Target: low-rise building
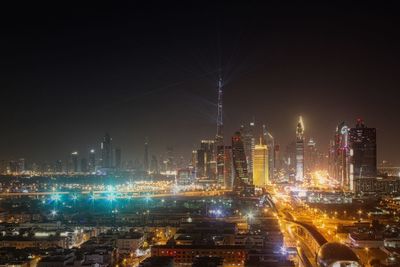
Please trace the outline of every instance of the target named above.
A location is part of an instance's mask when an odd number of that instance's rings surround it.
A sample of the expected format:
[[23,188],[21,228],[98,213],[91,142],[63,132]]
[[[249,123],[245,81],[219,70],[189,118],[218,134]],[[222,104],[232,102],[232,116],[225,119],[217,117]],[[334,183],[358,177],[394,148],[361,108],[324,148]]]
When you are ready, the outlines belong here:
[[168,256],[173,257],[176,265],[185,265],[193,263],[196,257],[204,257],[206,256],[223,258],[224,266],[244,266],[245,259],[247,254],[245,248],[241,246],[229,245],[216,246],[212,245],[211,246],[203,245],[192,245],[188,246],[182,245],[156,245],[151,247],[151,256]]
[[128,254],[135,253],[137,249],[143,245],[144,241],[144,236],[142,233],[136,232],[132,232],[130,233],[122,234],[117,238],[116,242],[116,246],[119,254]]

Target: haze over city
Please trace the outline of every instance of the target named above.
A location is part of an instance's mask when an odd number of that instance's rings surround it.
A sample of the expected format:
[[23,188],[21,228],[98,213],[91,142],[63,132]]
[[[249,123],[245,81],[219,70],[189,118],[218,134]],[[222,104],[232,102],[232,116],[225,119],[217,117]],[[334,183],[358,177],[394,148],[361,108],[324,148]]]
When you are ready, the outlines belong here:
[[152,153],[161,154],[171,145],[179,155],[188,157],[200,138],[215,135],[216,107],[216,91],[219,69],[224,79],[224,117],[226,132],[232,133],[254,118],[259,125],[266,124],[283,148],[292,141],[297,117],[301,114],[305,121],[307,135],[313,137],[321,150],[327,149],[337,124],[343,121],[352,126],[358,117],[378,129],[378,159],[398,163],[399,144],[396,140],[397,125],[393,119],[399,94],[397,68],[399,39],[395,36],[397,17],[390,7],[377,7],[373,4],[321,3],[311,5],[259,4],[189,3],[177,5],[159,4],[157,8],[150,4],[96,6],[84,5],[78,9],[72,6],[43,5],[18,7],[10,6],[2,20],[3,28],[1,84],[7,100],[1,106],[3,121],[0,158],[4,159],[24,157],[32,161],[63,159],[72,151],[85,151],[91,147],[98,147],[105,132],[109,132],[117,144],[123,148],[124,159],[142,159],[144,138],[148,136]]
[[278,3],[215,1],[211,3],[188,1],[184,3],[139,3],[132,1],[128,4],[116,3],[15,3],[2,6],[0,54],[0,85],[2,89],[0,155],[0,266],[11,267],[389,267],[400,266],[400,144],[398,140],[399,59],[398,12],[391,2]]

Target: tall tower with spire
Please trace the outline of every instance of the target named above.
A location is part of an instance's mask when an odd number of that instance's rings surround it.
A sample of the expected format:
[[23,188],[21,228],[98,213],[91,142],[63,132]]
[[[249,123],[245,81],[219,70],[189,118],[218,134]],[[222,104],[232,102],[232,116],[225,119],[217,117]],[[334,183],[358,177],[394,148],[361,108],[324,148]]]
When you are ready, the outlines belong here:
[[215,141],[216,139],[216,145],[223,145],[223,102],[222,98],[223,96],[223,92],[222,87],[223,89],[222,78],[220,74],[218,81],[218,94],[217,113],[217,131]]
[[301,116],[300,115],[296,130],[296,181],[301,182],[304,180],[304,124]]

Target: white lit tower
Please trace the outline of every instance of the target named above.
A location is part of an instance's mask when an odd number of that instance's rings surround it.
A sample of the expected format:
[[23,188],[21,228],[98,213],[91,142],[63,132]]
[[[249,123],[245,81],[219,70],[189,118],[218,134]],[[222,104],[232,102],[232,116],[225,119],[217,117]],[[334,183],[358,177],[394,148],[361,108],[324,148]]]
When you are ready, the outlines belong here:
[[304,124],[301,116],[300,115],[299,120],[296,129],[296,181],[301,182],[304,180],[304,142]]
[[217,113],[217,128],[216,139],[216,146],[223,145],[223,105],[222,101],[223,93],[222,89],[223,87],[221,75],[218,80],[218,94]]
[[217,88],[218,97],[217,108],[217,130],[214,145],[215,146],[214,153],[214,158],[216,165],[216,178],[217,178],[216,182],[221,185],[225,185],[225,168],[230,166],[226,166],[225,157],[225,150],[223,134],[223,105],[222,100],[223,94],[222,87],[223,87],[221,75],[219,75],[218,83]]

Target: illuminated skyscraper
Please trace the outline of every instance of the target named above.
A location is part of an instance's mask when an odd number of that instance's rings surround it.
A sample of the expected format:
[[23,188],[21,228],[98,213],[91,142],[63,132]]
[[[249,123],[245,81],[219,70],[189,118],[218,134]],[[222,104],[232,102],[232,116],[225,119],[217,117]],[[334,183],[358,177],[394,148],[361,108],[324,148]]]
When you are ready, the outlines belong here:
[[304,126],[303,121],[301,116],[300,115],[296,130],[296,181],[302,182],[304,179]]
[[218,93],[217,112],[217,131],[215,141],[216,145],[222,145],[224,144],[223,135],[223,101],[222,96],[223,98],[223,89],[222,91],[223,86],[222,79],[220,75],[218,82]]
[[353,190],[353,183],[355,179],[374,178],[375,180],[377,173],[377,159],[376,136],[376,129],[366,127],[361,119],[358,119],[357,122],[356,127],[349,130],[350,161],[350,190]]
[[248,177],[250,184],[252,180],[253,160],[253,154],[255,145],[254,130],[255,126],[255,122],[251,122],[247,125],[242,125],[241,128],[241,134],[243,142],[247,165],[249,172]]
[[255,145],[254,153],[253,158],[253,184],[258,187],[264,187],[268,184],[269,176],[268,174],[269,170],[268,166],[269,162],[268,157],[268,150],[267,145],[262,144],[262,141],[260,137],[260,144]]
[[202,149],[198,149],[196,153],[197,158],[196,163],[196,178],[201,178],[205,177],[206,171],[206,160],[205,151]]
[[96,170],[96,156],[94,148],[93,150],[92,148],[89,152],[89,165],[88,169],[89,167],[89,172],[94,173]]
[[109,134],[107,133],[106,133],[101,144],[101,164],[102,168],[111,168],[112,166],[112,140]]
[[247,165],[246,156],[243,142],[242,137],[240,132],[236,132],[232,138],[232,158],[234,170],[234,185],[237,189],[239,187],[244,187],[245,185],[249,185],[249,179]]
[[332,177],[334,177],[344,190],[350,190],[350,182],[349,178],[350,170],[350,164],[349,160],[350,154],[349,133],[349,129],[343,121],[336,128],[334,140],[331,144],[329,155],[329,172]]
[[201,150],[204,151],[204,164],[205,170],[204,168],[205,173],[204,174],[208,179],[217,181],[216,180],[217,170],[216,161],[215,156],[216,158],[215,145],[215,141],[213,140],[201,140]]
[[79,169],[78,160],[78,151],[77,153],[76,151],[71,153],[71,167],[70,171],[74,173],[77,173]]
[[159,172],[159,166],[157,158],[155,155],[152,155],[151,164],[151,172],[155,174],[158,174]]
[[220,145],[222,146],[217,146],[217,180],[218,184],[225,186],[226,189],[231,189],[233,188],[233,184],[232,153],[232,147],[230,146],[226,146]]
[[311,137],[307,143],[305,150],[305,169],[307,173],[311,172],[316,170],[318,162],[318,154],[315,141],[314,141]]
[[144,151],[144,170],[145,172],[149,172],[150,169],[148,168],[150,167],[149,164],[149,159],[148,144],[148,140],[149,139],[145,138]]
[[275,161],[275,143],[274,138],[271,133],[267,130],[266,125],[262,125],[263,134],[263,141],[262,143],[267,146],[268,154],[268,177],[270,182],[274,180],[274,174],[276,170]]

